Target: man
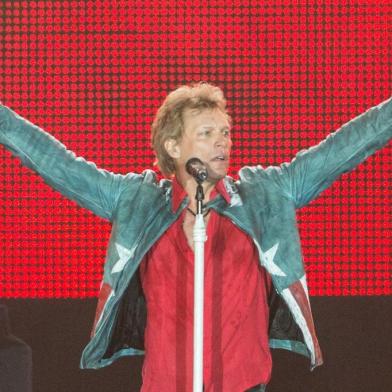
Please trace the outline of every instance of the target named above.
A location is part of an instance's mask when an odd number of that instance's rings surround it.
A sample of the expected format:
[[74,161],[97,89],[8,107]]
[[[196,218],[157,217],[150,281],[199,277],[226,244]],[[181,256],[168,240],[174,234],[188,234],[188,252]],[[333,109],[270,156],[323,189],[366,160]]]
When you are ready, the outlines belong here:
[[295,210],[308,204],[342,174],[348,172],[373,153],[388,143],[392,135],[392,99],[387,100],[347,123],[316,146],[299,152],[291,162],[265,168],[261,166],[241,168],[238,182],[226,175],[230,156],[231,140],[230,135],[231,121],[226,111],[226,102],[220,89],[205,82],[191,86],[182,86],[169,94],[158,111],[152,127],[153,145],[161,171],[169,178],[157,182],[154,172],[147,170],[140,174],[114,174],[98,168],[92,163],[76,157],[54,138],[5,107],[0,107],[0,141],[28,166],[39,173],[47,183],[78,203],[113,223],[91,340],[82,354],[81,368],[98,368],[108,365],[121,356],[146,354],[143,370],[143,391],[187,391],[191,389],[192,371],[193,275],[192,229],[195,210],[195,183],[183,167],[190,157],[199,157],[208,168],[209,178],[203,185],[206,197],[204,214],[207,227],[205,287],[204,385],[206,391],[263,391],[270,378],[272,364],[269,348],[283,348],[309,356],[312,370],[323,362],[313,323],[295,214]]

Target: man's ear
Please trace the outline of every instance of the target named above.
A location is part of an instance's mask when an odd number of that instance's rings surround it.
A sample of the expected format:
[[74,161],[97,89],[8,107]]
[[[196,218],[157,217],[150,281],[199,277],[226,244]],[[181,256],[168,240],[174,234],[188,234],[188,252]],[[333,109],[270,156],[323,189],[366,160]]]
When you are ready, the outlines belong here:
[[164,146],[167,152],[171,158],[176,159],[180,158],[180,149],[178,145],[178,143],[176,139],[170,138],[171,139],[167,139],[164,143]]

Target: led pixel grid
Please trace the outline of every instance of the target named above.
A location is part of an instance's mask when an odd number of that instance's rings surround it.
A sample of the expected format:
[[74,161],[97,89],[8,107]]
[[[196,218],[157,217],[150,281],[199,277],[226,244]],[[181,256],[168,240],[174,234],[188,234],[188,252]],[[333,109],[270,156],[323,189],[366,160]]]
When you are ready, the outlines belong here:
[[[219,85],[225,92],[230,113],[234,120],[231,176],[243,165],[275,165],[291,159],[298,150],[315,145],[345,122],[391,96],[392,10],[391,2],[344,2],[337,4],[325,1],[182,1],[2,1],[0,7],[0,100],[27,119],[45,129],[78,155],[114,172],[140,171],[153,165],[154,158],[150,145],[149,131],[153,116],[167,93],[182,84],[203,80]],[[97,296],[111,226],[52,190],[42,180],[3,149],[0,158],[0,238],[2,245],[0,259],[0,297],[61,297],[80,298]],[[298,212],[301,239],[311,295],[391,295],[391,149],[389,145],[371,157],[350,174],[341,178],[311,204]]]

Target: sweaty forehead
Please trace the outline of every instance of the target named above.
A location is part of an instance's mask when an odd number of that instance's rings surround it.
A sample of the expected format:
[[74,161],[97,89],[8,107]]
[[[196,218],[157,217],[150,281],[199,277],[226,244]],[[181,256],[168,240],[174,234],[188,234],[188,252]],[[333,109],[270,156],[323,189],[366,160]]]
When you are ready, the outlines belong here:
[[184,124],[185,128],[193,128],[198,127],[204,125],[217,125],[221,127],[226,125],[229,126],[229,122],[226,115],[218,108],[194,109],[188,108],[184,110],[183,116]]

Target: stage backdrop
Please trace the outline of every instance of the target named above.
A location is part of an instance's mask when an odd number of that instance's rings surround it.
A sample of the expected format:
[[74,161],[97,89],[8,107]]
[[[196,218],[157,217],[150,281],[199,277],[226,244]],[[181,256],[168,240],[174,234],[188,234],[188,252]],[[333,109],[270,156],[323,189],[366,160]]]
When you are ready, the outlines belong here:
[[[114,172],[138,172],[153,166],[154,158],[150,145],[150,124],[166,93],[182,84],[203,80],[216,84],[224,90],[234,122],[233,132],[232,177],[242,165],[276,165],[292,159],[297,151],[316,144],[348,120],[390,96],[392,91],[392,3],[380,1],[243,1],[33,1],[1,0],[0,12],[0,101],[52,134],[78,155]],[[109,223],[80,208],[53,191],[36,175],[3,150],[0,155],[0,296],[10,298],[84,298],[97,296],[110,229]],[[391,295],[391,185],[392,156],[390,146],[372,156],[352,173],[345,175],[306,208],[297,212],[311,296]]]

